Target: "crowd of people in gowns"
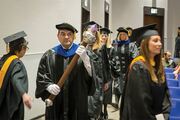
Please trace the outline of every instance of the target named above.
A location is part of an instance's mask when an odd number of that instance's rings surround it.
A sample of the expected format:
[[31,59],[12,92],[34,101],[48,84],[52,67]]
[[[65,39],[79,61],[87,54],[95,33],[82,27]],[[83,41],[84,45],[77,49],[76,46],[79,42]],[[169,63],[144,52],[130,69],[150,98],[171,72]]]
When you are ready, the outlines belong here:
[[[43,55],[40,60],[37,73],[36,84],[35,97],[40,99],[46,103],[45,114],[45,120],[108,120],[108,115],[107,105],[109,104],[119,110],[119,120],[156,120],[156,115],[162,114],[165,120],[168,120],[171,106],[168,87],[167,86],[162,57],[162,48],[161,37],[156,29],[156,25],[149,25],[135,29],[134,30],[130,27],[119,27],[117,30],[117,38],[112,41],[111,36],[112,31],[108,28],[102,28],[96,21],[91,21],[84,24],[84,28],[82,38],[80,44],[75,44],[76,34],[78,31],[74,26],[68,23],[61,23],[56,25],[58,45],[48,49]],[[20,59],[23,57],[27,49],[28,42],[23,38],[26,36],[25,32],[19,32],[4,38],[4,40],[9,48],[9,52],[0,59],[0,119],[17,120],[24,120],[24,105],[31,109],[32,105],[32,97],[28,95],[28,78],[25,66]],[[112,94],[115,94],[115,104],[112,103]],[[175,73],[177,75],[180,71],[180,66]]]

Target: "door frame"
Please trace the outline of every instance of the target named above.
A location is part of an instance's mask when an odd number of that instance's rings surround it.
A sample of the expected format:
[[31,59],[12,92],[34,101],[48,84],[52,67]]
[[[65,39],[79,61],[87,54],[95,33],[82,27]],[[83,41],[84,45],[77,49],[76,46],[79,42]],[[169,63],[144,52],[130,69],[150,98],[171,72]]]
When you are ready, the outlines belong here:
[[[152,17],[157,17],[157,19],[160,19],[161,23],[161,24],[157,25],[161,27],[157,28],[158,31],[161,37],[162,41],[162,48],[164,51],[164,12],[165,12],[164,8],[160,8],[154,7],[144,6],[144,25],[147,25],[145,19],[146,16],[150,17],[154,18]],[[150,22],[149,24],[151,24]]]

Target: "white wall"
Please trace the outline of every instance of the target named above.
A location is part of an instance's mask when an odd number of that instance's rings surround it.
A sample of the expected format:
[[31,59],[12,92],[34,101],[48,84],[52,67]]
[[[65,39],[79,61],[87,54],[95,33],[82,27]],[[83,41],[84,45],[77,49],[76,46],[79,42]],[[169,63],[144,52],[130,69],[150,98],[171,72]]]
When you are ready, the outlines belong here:
[[[152,0],[143,0],[143,5],[146,6],[152,6]],[[158,0],[158,1],[159,1],[160,0]]]
[[35,96],[36,82],[36,77],[39,61],[39,60],[43,54],[36,54],[32,55],[28,55],[24,56],[22,60],[25,65],[26,68],[28,73],[29,81],[29,94],[33,97],[32,108],[31,110],[30,110],[26,108],[25,111],[25,120],[36,117],[37,116],[44,114],[45,110],[45,104],[41,99],[37,99],[33,96]]
[[[29,92],[34,99],[33,106],[31,110],[26,110],[25,115],[26,120],[34,117],[44,113],[44,105],[41,101],[34,98],[35,85],[38,64],[40,59],[42,55],[47,49],[52,48],[55,44],[59,44],[56,36],[57,32],[55,25],[64,22],[70,23],[76,27],[80,32],[81,14],[81,0],[0,0],[0,17],[1,15],[0,24],[0,56],[5,54],[5,45],[2,39],[7,36],[14,33],[24,30],[28,35],[26,38],[29,42],[29,50],[26,56],[22,59],[26,66],[29,78]],[[77,33],[77,41],[79,41],[80,33]]]
[[174,54],[175,39],[175,38],[177,35],[177,29],[179,25],[180,27],[180,14],[178,13],[180,10],[180,6],[179,8],[180,2],[179,0],[169,0],[168,3],[168,14],[167,29],[167,45],[168,43],[167,49],[173,52]]
[[[55,25],[59,23],[66,22],[68,22],[72,24],[80,31],[81,9],[81,0],[52,0],[54,1],[46,0],[1,0],[0,3],[0,13],[1,19],[0,26],[0,32],[1,30],[0,37],[1,41],[0,42],[0,55],[2,55],[5,51],[4,43],[1,39],[11,34],[15,33],[19,31],[24,30],[28,35],[27,39],[30,41],[29,46],[30,48],[29,53],[43,52],[48,48],[50,48],[56,44],[57,42]],[[79,33],[76,38],[79,39]]]
[[115,39],[117,33],[116,29],[119,27],[126,27],[131,26],[132,28],[136,28],[142,26],[143,24],[143,1],[141,0],[112,0],[112,7],[111,5],[112,12],[111,10],[112,17],[112,21],[111,26],[113,33],[112,39]]
[[105,13],[104,8],[104,0],[91,0],[90,3],[90,20],[96,21],[97,23],[103,27],[104,27],[104,15],[105,17],[104,11]]

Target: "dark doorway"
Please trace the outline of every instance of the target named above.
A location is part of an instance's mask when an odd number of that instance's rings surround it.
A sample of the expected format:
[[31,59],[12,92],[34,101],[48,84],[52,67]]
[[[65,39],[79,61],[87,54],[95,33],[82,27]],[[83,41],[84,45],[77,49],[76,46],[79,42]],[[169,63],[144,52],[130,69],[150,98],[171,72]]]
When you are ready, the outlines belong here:
[[81,39],[82,37],[83,32],[84,30],[84,26],[85,28],[84,23],[85,23],[89,21],[90,21],[90,0],[81,0]]
[[109,28],[109,13],[105,12],[105,27]]
[[104,22],[105,20],[104,25],[105,27],[109,28],[109,5],[110,7],[109,2],[108,4],[105,0],[104,7],[105,15]]
[[160,8],[148,7],[144,7],[144,25],[146,25],[156,23],[157,25],[157,29],[160,35],[162,40],[163,49],[164,51],[164,8]]
[[[83,25],[85,23],[87,22],[90,21],[90,12],[83,8],[82,8],[82,30],[84,30],[84,26]],[[82,32],[83,32],[83,31]]]

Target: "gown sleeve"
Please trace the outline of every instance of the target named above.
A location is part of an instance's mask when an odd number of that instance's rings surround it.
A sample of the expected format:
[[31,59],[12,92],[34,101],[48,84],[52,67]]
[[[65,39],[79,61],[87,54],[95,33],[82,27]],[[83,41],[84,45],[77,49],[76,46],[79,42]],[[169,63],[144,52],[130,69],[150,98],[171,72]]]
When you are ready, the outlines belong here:
[[36,87],[35,96],[37,98],[41,97],[42,99],[43,100],[44,100],[50,95],[46,89],[49,85],[53,83],[52,79],[51,81],[50,73],[51,75],[50,71],[50,67],[51,67],[49,62],[48,61],[48,57],[49,57],[48,53],[45,53],[42,57],[40,61],[37,73],[36,83]]
[[25,93],[27,93],[28,89],[28,82],[27,73],[25,68],[23,64],[24,63],[18,62],[17,62],[14,67],[12,71],[11,78],[12,78],[11,81],[14,88],[17,93],[19,93],[20,97],[21,96]]

